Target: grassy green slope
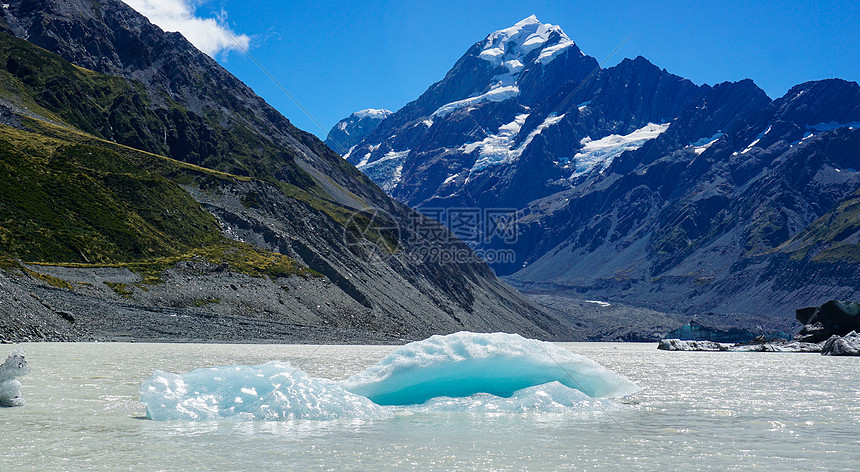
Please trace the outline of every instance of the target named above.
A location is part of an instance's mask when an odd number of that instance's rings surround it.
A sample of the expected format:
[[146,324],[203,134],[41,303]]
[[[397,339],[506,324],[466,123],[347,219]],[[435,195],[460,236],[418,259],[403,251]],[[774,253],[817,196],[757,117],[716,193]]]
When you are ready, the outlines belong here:
[[181,260],[207,260],[217,264],[228,262],[233,270],[255,276],[312,275],[311,271],[283,255],[270,253],[224,238],[213,216],[207,212],[181,187],[180,183],[214,184],[221,180],[245,179],[151,154],[99,139],[77,131],[32,119],[23,119],[27,131],[0,124],[0,174],[5,178],[0,190],[0,258],[17,258],[28,262],[61,264],[126,266],[156,281],[160,271]]
[[2,126],[0,132],[0,171],[6,178],[0,194],[0,255],[38,261],[99,263],[135,260],[176,254],[220,241],[219,227],[213,217],[202,209],[183,189],[163,176],[147,172],[128,158],[114,151],[90,144],[78,144]]
[[860,262],[860,244],[854,235],[860,234],[860,189],[844,200],[835,208],[814,222],[800,234],[793,238],[782,247],[790,252],[794,259],[803,259],[811,255],[809,251],[814,251],[813,260],[835,262],[841,261]]
[[0,96],[46,119],[68,125],[98,137],[152,153],[236,175],[249,176],[277,184],[293,196],[309,202],[328,212],[333,211],[315,201],[328,199],[326,193],[315,180],[296,164],[293,151],[270,141],[241,122],[227,126],[220,124],[225,120],[221,111],[206,109],[203,116],[193,113],[164,94],[158,97],[161,105],[155,106],[141,83],[98,73],[75,66],[57,55],[0,31]]
[[[0,256],[35,262],[112,264],[181,257],[204,248],[237,245],[221,237],[216,221],[179,184],[212,184],[219,179],[260,179],[278,186],[286,195],[302,201],[343,224],[353,212],[330,200],[314,179],[296,166],[289,152],[239,124],[228,129],[217,125],[218,114],[202,118],[163,96],[169,108],[153,107],[142,84],[77,67],[57,55],[0,31],[0,100],[11,106],[0,114],[12,126],[0,125],[0,174],[6,180],[0,188]],[[221,250],[206,253],[220,260],[225,257]],[[248,259],[259,259],[260,254],[247,254]],[[241,252],[254,251],[243,246]]]

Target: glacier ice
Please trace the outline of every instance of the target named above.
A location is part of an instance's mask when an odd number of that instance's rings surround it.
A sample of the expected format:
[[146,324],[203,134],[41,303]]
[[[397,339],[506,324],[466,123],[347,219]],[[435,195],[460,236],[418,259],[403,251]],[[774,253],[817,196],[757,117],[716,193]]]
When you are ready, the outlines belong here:
[[560,122],[566,116],[563,114],[558,116],[553,113],[546,117],[544,121],[528,134],[526,138],[515,148],[513,147],[529,114],[518,114],[513,122],[502,125],[498,130],[497,134],[488,136],[480,142],[469,143],[461,146],[460,150],[467,154],[479,149],[479,155],[469,173],[475,173],[494,165],[509,164],[517,160],[537,135],[541,134],[545,129]]
[[432,113],[431,117],[443,117],[459,109],[485,102],[502,102],[519,95],[520,91],[516,85],[504,85],[500,83],[497,87],[493,87],[488,91],[480,95],[453,102],[442,106]]
[[517,390],[511,397],[501,397],[485,393],[479,393],[465,397],[439,397],[431,399],[423,404],[408,408],[413,411],[426,412],[459,412],[482,413],[586,413],[619,409],[622,405],[610,400],[593,398],[578,390],[570,388],[557,381]]
[[388,416],[388,411],[364,397],[347,392],[333,382],[314,378],[287,363],[273,362],[253,366],[236,366],[201,368],[182,374],[169,373],[158,370],[139,387],[140,399],[146,406],[146,417],[156,420],[204,420],[227,419],[284,420],[297,419],[328,420],[344,418],[371,418]]
[[515,334],[496,333],[488,334],[461,332],[445,336],[436,336],[399,347],[375,365],[341,382],[315,378],[287,363],[271,362],[261,365],[200,368],[181,375],[157,371],[139,387],[141,401],[145,404],[147,417],[156,420],[205,420],[228,419],[278,420],[289,419],[329,420],[347,418],[383,418],[391,416],[398,409],[421,412],[529,413],[560,413],[604,411],[621,405],[606,399],[634,394],[640,388],[626,378],[610,371],[593,361],[550,343],[527,339]]
[[401,180],[403,167],[411,150],[407,149],[402,151],[396,151],[392,150],[388,152],[381,158],[373,162],[368,163],[371,153],[368,153],[367,158],[362,160],[356,167],[374,180],[384,182],[380,185],[386,192],[390,192]]
[[588,358],[571,352],[548,342],[527,339],[515,334],[461,332],[444,336],[436,335],[422,341],[410,343],[398,348],[375,365],[339,383],[346,390],[369,398],[376,403],[387,405],[402,405],[419,404],[435,397],[464,397],[479,393],[486,393],[501,397],[510,397],[519,390],[555,381],[593,397],[601,398],[620,397],[636,393],[640,388],[627,378],[612,372]]
[[5,407],[23,406],[25,402],[22,397],[20,391],[21,383],[16,378],[30,373],[30,368],[25,358],[23,347],[12,350],[5,362],[0,367],[0,406]]
[[608,167],[614,159],[626,151],[632,151],[638,149],[648,141],[655,138],[664,132],[669,127],[670,123],[658,124],[650,123],[626,135],[610,135],[594,141],[589,137],[583,138],[579,143],[584,147],[574,156],[575,170],[570,178],[575,178],[588,172],[595,168],[602,171]]

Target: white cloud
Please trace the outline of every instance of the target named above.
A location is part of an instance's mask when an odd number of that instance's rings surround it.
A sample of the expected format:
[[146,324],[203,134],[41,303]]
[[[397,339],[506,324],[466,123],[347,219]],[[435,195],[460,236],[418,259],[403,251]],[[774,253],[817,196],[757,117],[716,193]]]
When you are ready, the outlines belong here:
[[195,15],[196,4],[200,0],[122,0],[127,4],[145,16],[152,22],[166,31],[180,32],[195,46],[203,52],[213,57],[218,54],[232,50],[240,51],[249,49],[250,37],[232,32],[226,25],[226,12],[215,18],[202,18]]

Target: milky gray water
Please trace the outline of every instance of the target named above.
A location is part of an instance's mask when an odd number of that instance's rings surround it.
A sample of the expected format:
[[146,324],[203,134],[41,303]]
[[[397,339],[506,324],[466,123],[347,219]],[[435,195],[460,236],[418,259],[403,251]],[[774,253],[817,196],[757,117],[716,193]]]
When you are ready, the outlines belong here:
[[[391,418],[377,420],[264,422],[160,422],[143,419],[146,410],[138,400],[137,387],[157,369],[182,372],[201,367],[286,360],[317,377],[343,379],[377,362],[394,348],[379,346],[216,345],[117,343],[24,344],[33,373],[21,378],[26,407],[0,409],[0,470],[360,470],[473,471],[634,470],[860,470],[860,359],[789,353],[706,353],[657,351],[655,344],[576,343],[562,345],[632,379],[644,389],[626,401],[625,408],[573,414],[398,413]],[[4,357],[13,346],[0,346],[0,357]]]

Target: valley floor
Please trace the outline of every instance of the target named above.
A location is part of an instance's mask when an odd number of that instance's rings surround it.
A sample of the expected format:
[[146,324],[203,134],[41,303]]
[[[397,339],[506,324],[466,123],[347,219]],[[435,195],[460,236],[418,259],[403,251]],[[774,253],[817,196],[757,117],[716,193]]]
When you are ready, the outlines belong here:
[[765,334],[781,332],[794,333],[801,327],[794,319],[738,314],[717,314],[709,313],[696,316],[661,311],[618,303],[574,293],[529,291],[522,290],[523,294],[549,314],[567,323],[572,324],[582,338],[572,340],[578,342],[592,341],[657,342],[666,337],[668,333],[681,327],[692,321],[719,330],[734,328]]

